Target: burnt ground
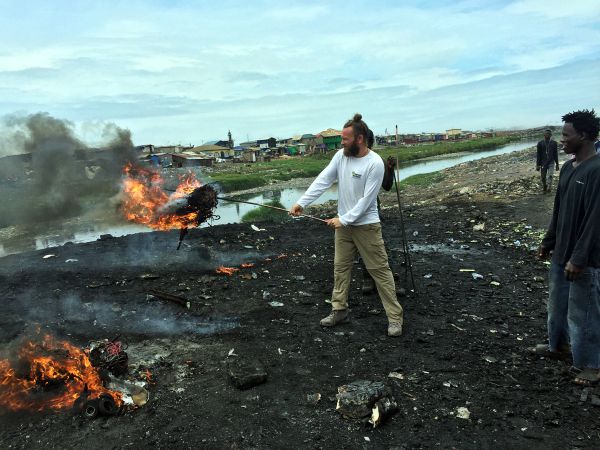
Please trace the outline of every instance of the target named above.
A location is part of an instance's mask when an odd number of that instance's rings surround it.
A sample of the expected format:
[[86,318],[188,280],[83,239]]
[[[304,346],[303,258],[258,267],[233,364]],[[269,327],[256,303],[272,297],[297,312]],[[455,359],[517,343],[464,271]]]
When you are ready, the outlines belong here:
[[[600,409],[591,403],[600,390],[575,387],[568,363],[529,356],[525,347],[545,340],[546,265],[536,259],[534,250],[550,213],[552,198],[539,193],[526,153],[467,164],[445,171],[445,179],[433,187],[408,189],[403,195],[406,232],[411,248],[418,293],[411,292],[407,283],[397,211],[392,193],[383,196],[384,236],[400,286],[409,290],[400,300],[406,311],[403,337],[387,338],[385,316],[377,296],[363,296],[360,291],[361,274],[357,264],[350,299],[352,322],[327,330],[317,324],[329,311],[327,301],[332,282],[333,233],[317,222],[303,220],[261,224],[266,231],[255,232],[248,224],[229,225],[191,231],[181,252],[176,252],[177,232],[141,234],[4,257],[0,260],[1,292],[4,301],[0,329],[1,347],[6,348],[33,323],[83,346],[92,339],[120,337],[128,341],[132,368],[149,368],[153,375],[148,405],[116,416],[88,421],[69,412],[50,413],[6,412],[0,415],[0,447],[5,448],[385,448],[599,448]],[[364,379],[387,382],[399,404],[399,411],[378,429],[340,417],[334,406],[338,386]],[[238,391],[227,377],[228,361],[257,360],[268,372],[267,383]],[[190,299],[191,310],[147,296],[148,289],[158,289]],[[217,265],[237,266],[245,261],[257,264],[230,277],[214,274]],[[469,419],[456,418],[458,407],[470,410]],[[483,224],[485,229],[475,232],[473,226]],[[391,379],[390,371],[402,375]]]

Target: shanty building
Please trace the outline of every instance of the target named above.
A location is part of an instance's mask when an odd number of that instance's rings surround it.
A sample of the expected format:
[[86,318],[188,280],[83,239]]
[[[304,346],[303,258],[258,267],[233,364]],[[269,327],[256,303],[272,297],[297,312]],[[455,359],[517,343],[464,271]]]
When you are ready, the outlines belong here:
[[174,167],[196,167],[201,166],[210,167],[213,165],[214,159],[213,157],[209,157],[202,155],[196,154],[180,153],[178,154],[173,154],[171,155]]
[[324,144],[328,151],[332,150],[336,150],[341,148],[341,143],[342,137],[341,139],[342,132],[331,128],[323,131],[318,134],[322,139]]
[[196,153],[202,153],[206,155],[211,156],[215,158],[226,159],[235,157],[235,151],[231,148],[216,145],[206,144],[199,146],[193,147],[189,152]]

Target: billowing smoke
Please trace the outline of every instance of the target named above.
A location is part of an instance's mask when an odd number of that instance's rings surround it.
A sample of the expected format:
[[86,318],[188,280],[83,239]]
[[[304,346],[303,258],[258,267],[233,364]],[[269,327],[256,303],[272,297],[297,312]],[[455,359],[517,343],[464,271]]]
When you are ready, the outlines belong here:
[[124,130],[113,124],[105,124],[100,131],[102,142],[98,148],[91,148],[77,137],[73,123],[53,117],[46,113],[38,113],[26,116],[9,115],[2,119],[0,125],[0,157],[4,156],[0,165],[0,183],[11,181],[7,194],[13,206],[3,213],[3,225],[20,224],[66,218],[79,214],[89,205],[97,205],[117,193],[123,166],[129,161],[135,161],[135,154],[129,130]]

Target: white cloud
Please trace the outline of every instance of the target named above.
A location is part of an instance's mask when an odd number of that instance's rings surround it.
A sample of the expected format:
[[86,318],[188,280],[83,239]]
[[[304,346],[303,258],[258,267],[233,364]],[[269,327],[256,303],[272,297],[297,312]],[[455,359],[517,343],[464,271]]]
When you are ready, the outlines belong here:
[[[110,0],[100,3],[54,2],[51,9],[40,2],[12,3],[0,19],[0,35],[4,49],[0,54],[0,83],[3,95],[0,114],[10,113],[17,108],[35,112],[37,108],[58,110],[72,120],[89,119],[109,120],[116,118],[144,128],[131,130],[148,140],[177,138],[170,133],[182,133],[209,140],[219,121],[244,126],[244,113],[252,126],[243,133],[259,133],[258,128],[298,132],[327,120],[333,111],[344,121],[343,107],[359,110],[373,92],[385,92],[392,98],[409,104],[419,97],[423,103],[436,96],[435,113],[414,106],[419,116],[451,117],[442,108],[453,110],[453,102],[463,103],[466,94],[454,87],[484,80],[495,82],[515,74],[576,64],[585,59],[597,60],[600,55],[600,2],[577,0],[569,2],[526,0],[509,2],[446,1],[397,3],[386,1],[315,2],[229,1],[219,3],[119,1]],[[174,125],[169,133],[162,128],[145,124],[161,116]],[[489,84],[490,97],[510,109],[494,92],[505,92]],[[380,114],[395,112],[384,97]],[[210,128],[195,125],[206,109],[212,116],[201,118]],[[446,86],[455,98],[439,95]],[[519,95],[534,98],[524,87]],[[295,122],[287,126],[279,121],[284,119]],[[415,116],[412,123],[423,123]]]

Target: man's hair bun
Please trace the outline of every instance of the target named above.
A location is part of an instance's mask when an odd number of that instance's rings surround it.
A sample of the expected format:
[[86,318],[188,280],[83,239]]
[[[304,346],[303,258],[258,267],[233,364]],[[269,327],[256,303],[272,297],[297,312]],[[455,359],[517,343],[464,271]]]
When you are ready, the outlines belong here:
[[362,119],[362,115],[360,113],[356,113],[353,117],[353,121],[356,122],[360,122]]

